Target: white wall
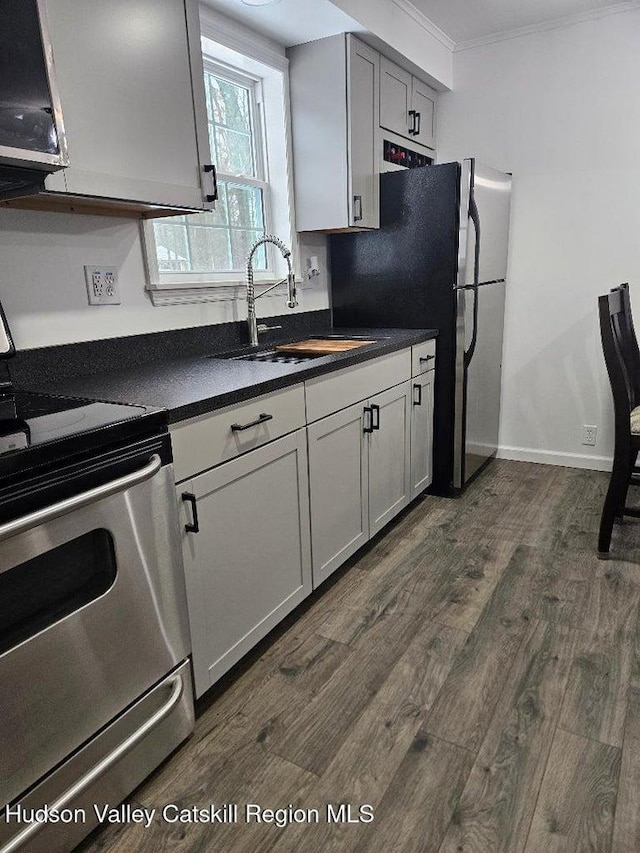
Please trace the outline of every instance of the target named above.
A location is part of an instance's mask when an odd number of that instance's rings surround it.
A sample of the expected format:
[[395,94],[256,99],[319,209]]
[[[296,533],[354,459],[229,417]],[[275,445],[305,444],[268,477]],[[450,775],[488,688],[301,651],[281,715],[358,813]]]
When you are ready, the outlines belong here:
[[[118,218],[13,210],[1,210],[0,215],[0,295],[17,345],[20,349],[242,320],[246,318],[246,303],[242,292],[239,298],[212,303],[153,307],[145,289],[145,270],[138,222]],[[303,271],[306,255],[319,255],[322,273],[309,287],[299,290],[299,312],[328,308],[327,257],[327,242],[324,236],[302,235],[301,254]],[[114,265],[118,267],[122,301],[120,306],[88,306],[83,266],[87,265]],[[288,312],[283,295],[268,295],[257,302],[259,318]]]
[[[440,97],[438,143],[440,160],[472,156],[514,173],[500,443],[502,456],[605,469],[613,451],[613,421],[610,391],[601,351],[596,296],[627,279],[636,293],[637,317],[640,324],[640,63],[640,10],[635,10],[474,48],[454,54],[454,92]],[[582,424],[599,426],[596,447],[581,445]]]

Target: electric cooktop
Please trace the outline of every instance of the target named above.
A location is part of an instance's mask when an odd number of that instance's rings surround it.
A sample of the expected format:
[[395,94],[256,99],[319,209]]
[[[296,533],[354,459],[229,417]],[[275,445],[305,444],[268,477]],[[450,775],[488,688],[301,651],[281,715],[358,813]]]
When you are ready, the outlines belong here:
[[166,431],[166,416],[162,410],[145,407],[60,397],[53,395],[11,390],[0,395],[0,476],[16,473],[20,468],[29,468],[59,462],[66,458],[154,433]]

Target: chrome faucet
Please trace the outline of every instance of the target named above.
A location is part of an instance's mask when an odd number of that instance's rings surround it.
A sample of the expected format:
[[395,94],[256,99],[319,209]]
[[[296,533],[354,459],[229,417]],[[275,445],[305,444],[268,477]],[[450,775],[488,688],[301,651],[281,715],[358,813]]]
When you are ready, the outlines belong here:
[[[281,240],[274,236],[265,235],[254,243],[249,252],[247,259],[247,301],[249,337],[251,346],[258,346],[258,328],[256,319],[255,304],[256,300],[280,285],[286,283],[288,288],[287,306],[293,310],[297,305],[295,278],[291,262],[291,252]],[[253,257],[256,250],[262,245],[268,243],[272,243],[279,249],[287,263],[288,270],[287,277],[275,283],[257,295],[255,293],[253,277]]]

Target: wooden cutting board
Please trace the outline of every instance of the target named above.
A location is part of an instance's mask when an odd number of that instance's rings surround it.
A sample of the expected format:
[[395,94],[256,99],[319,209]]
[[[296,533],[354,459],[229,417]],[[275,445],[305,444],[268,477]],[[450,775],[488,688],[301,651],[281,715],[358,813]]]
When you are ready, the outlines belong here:
[[277,345],[276,350],[281,352],[290,353],[321,355],[326,355],[348,351],[369,344],[376,343],[372,340],[357,340],[331,339],[311,339],[288,344]]

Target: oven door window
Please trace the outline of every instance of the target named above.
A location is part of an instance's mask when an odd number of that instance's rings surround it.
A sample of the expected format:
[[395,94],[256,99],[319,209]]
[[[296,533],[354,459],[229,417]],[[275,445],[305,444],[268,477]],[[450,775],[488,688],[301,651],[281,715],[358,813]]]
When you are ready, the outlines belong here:
[[115,582],[117,571],[114,544],[111,534],[105,529],[95,529],[12,568],[0,573],[0,655],[55,623],[104,594]]

